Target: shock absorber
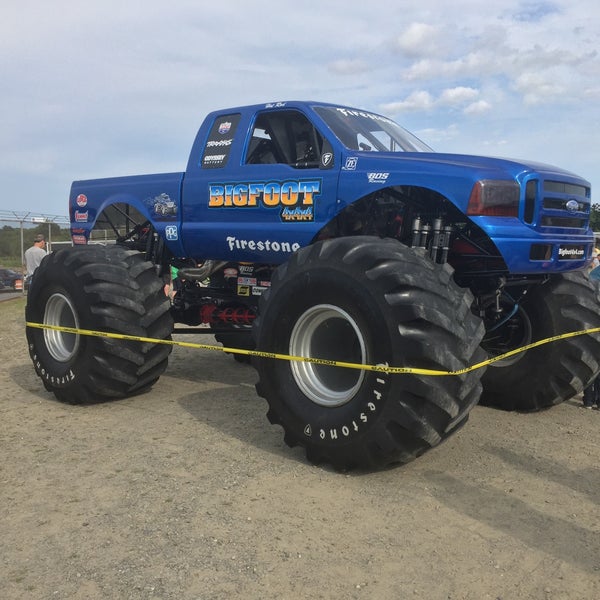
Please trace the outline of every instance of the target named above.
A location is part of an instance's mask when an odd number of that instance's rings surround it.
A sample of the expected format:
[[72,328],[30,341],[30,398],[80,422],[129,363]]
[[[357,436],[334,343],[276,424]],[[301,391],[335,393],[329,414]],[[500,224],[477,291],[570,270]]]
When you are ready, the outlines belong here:
[[411,247],[418,247],[420,243],[421,223],[420,217],[417,216],[413,221],[412,228],[413,234],[412,238]]
[[432,261],[436,262],[440,244],[440,239],[442,227],[442,220],[439,216],[433,221],[432,232],[432,241],[430,249],[430,257]]

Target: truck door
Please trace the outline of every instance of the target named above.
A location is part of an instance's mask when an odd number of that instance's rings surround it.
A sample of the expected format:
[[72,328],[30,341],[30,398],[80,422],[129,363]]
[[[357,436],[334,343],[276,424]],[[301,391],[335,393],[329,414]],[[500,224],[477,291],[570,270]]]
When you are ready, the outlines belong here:
[[[292,109],[263,110],[256,114],[236,161],[233,150],[227,167],[220,168],[203,160],[194,186],[199,193],[191,200],[189,186],[184,193],[184,203],[199,202],[192,211],[202,219],[197,228],[202,231],[207,256],[214,258],[273,263],[284,262],[292,252],[310,243],[318,231],[335,215],[339,169],[331,144],[300,110]],[[187,229],[188,236],[195,233]]]

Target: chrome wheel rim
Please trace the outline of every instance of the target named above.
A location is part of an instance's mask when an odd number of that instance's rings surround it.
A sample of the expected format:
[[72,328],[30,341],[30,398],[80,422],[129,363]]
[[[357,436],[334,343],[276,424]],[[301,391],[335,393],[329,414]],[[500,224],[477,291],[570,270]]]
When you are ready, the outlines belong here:
[[[311,307],[300,316],[293,329],[290,338],[289,355],[333,361],[366,364],[366,345],[364,337],[356,321],[345,311],[334,305],[324,304]],[[316,404],[327,407],[341,406],[353,398],[362,384],[365,376],[365,371],[326,364],[296,361],[291,361],[291,369],[295,382],[303,393]]]
[[[79,323],[77,314],[71,301],[67,296],[57,293],[50,296],[46,304],[44,315],[44,324],[59,327],[79,328]],[[44,329],[44,340],[49,353],[58,362],[67,362],[73,358],[77,352],[80,340],[80,336],[76,334],[56,330]]]

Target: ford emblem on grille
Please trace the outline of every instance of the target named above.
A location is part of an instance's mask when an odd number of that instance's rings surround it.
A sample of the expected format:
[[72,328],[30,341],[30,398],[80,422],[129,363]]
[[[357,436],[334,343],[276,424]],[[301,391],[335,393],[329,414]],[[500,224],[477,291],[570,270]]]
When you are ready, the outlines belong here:
[[579,210],[579,203],[576,199],[571,199],[566,202],[566,207],[567,211],[573,213]]

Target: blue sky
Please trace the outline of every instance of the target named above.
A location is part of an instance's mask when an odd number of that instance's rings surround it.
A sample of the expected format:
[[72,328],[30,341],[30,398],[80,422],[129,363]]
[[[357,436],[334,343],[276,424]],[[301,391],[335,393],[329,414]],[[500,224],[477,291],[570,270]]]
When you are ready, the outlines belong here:
[[438,151],[525,158],[572,170],[592,182],[593,198],[600,203],[600,4],[595,0],[517,1],[445,0],[344,1],[232,0],[130,1],[4,0],[0,9],[0,175],[3,185],[0,210],[66,216],[69,187],[73,179],[184,170],[194,135],[206,113],[222,107],[294,99],[320,100],[365,108],[390,116]]

